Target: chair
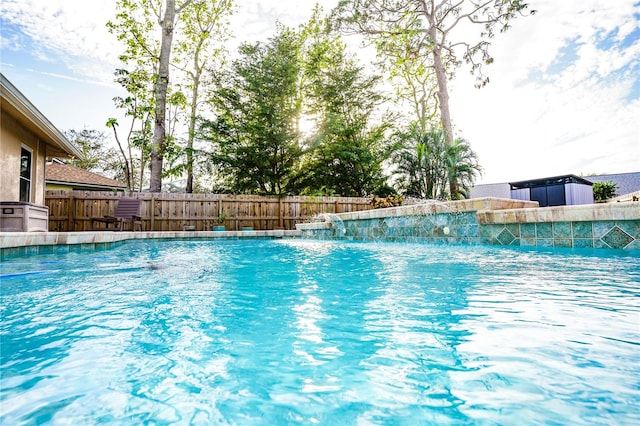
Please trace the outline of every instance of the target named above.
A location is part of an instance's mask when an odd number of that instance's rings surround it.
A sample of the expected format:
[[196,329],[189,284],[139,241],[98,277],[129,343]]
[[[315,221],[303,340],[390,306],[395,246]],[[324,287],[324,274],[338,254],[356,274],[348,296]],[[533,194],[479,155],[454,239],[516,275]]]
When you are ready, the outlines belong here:
[[[115,209],[114,216],[105,216],[101,218],[91,218],[91,226],[92,230],[107,230],[122,231],[124,222],[131,222],[131,229],[135,232],[136,225],[142,232],[142,219],[139,215],[141,200],[132,198],[123,198],[119,199]],[[96,224],[104,223],[104,227],[96,226]],[[109,226],[113,224],[113,228]]]

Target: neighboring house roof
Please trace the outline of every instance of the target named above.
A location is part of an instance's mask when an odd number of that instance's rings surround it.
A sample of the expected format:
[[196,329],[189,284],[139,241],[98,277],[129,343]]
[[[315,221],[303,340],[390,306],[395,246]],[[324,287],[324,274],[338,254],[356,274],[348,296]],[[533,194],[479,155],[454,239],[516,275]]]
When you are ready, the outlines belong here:
[[34,133],[44,142],[48,145],[47,156],[56,156],[63,157],[74,156],[78,158],[83,158],[82,154],[34,105],[0,72],[0,92],[1,96],[2,112],[10,115],[28,129]]
[[72,186],[76,189],[105,190],[122,190],[126,189],[126,184],[120,182],[80,168],[57,162],[53,162],[46,165],[46,171],[45,182],[49,184],[59,184]]
[[640,191],[640,172],[635,172],[633,173],[623,173],[604,175],[585,176],[584,178],[592,182],[611,182],[615,183],[617,187],[616,194],[620,196]]

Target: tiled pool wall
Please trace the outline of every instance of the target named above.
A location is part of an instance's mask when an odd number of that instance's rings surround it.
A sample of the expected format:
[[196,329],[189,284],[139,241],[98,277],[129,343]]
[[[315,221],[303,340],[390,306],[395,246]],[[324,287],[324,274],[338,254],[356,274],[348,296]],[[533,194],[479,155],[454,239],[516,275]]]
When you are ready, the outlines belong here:
[[480,235],[484,243],[496,245],[505,245],[551,247],[595,248],[600,249],[640,249],[640,203],[636,202],[587,205],[500,211],[479,211],[477,214],[480,226]]
[[483,244],[508,246],[568,247],[606,249],[640,249],[640,202],[634,202],[539,208],[535,202],[492,198],[483,198],[445,203],[431,203],[324,216],[327,221],[298,224],[296,231],[229,231],[117,232],[0,232],[0,259],[36,254],[109,249],[127,240],[148,239],[229,239],[252,238],[293,238],[340,239],[370,241],[422,242],[441,244]]
[[207,239],[211,240],[228,239],[274,238],[299,237],[299,231],[270,230],[268,231],[179,231],[157,232],[32,232],[10,232],[0,233],[0,259],[40,254],[106,250],[130,240],[156,240],[179,239]]
[[513,207],[506,203],[488,199],[484,205],[453,202],[447,211],[441,211],[447,207],[440,207],[430,212],[412,206],[381,210],[337,215],[334,221],[298,225],[303,238],[336,239],[371,241],[376,240],[437,243],[444,244],[484,244],[506,246],[563,247],[609,249],[640,249],[640,202],[539,208],[526,205]]
[[350,240],[373,241],[381,240],[399,242],[456,243],[475,244],[481,244],[479,233],[479,227],[475,212],[464,212],[460,213],[443,213],[425,214],[368,219],[356,219],[343,221],[344,227],[328,223],[316,230],[302,229],[302,238],[332,239],[341,238]]

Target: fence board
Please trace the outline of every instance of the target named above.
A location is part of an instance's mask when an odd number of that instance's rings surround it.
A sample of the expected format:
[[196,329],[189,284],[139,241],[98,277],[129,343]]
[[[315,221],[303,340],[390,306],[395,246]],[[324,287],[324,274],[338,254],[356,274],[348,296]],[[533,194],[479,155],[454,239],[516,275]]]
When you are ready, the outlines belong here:
[[45,203],[49,208],[49,230],[58,232],[87,231],[91,229],[91,219],[114,214],[117,200],[122,197],[140,198],[143,230],[152,231],[171,231],[182,230],[187,226],[194,226],[197,231],[210,230],[217,224],[219,215],[224,213],[225,219],[224,224],[227,230],[237,230],[249,226],[257,230],[280,229],[295,229],[295,224],[309,220],[313,216],[324,213],[339,213],[372,209],[368,198],[348,197],[315,197],[307,196],[269,197],[248,195],[208,194],[122,193],[90,191],[47,191],[45,195]]

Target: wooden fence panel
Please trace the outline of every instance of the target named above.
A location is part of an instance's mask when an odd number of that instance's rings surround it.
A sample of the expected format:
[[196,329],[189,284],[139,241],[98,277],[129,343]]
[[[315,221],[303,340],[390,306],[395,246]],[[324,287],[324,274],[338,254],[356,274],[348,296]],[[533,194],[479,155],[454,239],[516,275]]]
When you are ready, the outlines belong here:
[[152,231],[177,231],[189,226],[199,231],[210,230],[217,224],[219,216],[224,216],[224,224],[227,230],[240,230],[244,227],[252,227],[257,230],[280,229],[295,229],[295,225],[323,213],[339,213],[372,209],[368,198],[346,197],[320,197],[304,196],[274,197],[243,195],[217,194],[123,193],[84,191],[46,191],[45,202],[49,209],[49,230],[58,232],[85,231],[91,230],[91,219],[114,214],[118,199],[122,197],[133,197],[141,200],[140,214],[143,222],[143,230]]

